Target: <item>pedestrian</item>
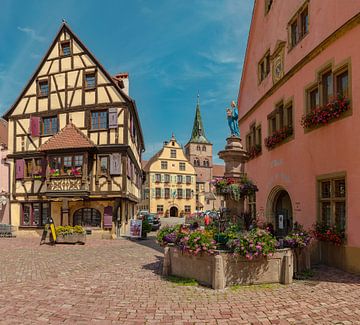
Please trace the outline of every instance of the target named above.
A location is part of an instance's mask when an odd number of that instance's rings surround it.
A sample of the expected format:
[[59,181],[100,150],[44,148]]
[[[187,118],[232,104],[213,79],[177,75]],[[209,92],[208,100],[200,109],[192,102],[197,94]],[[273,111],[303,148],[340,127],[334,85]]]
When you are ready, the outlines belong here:
[[204,221],[205,226],[208,226],[210,223],[210,219],[209,214],[205,214]]

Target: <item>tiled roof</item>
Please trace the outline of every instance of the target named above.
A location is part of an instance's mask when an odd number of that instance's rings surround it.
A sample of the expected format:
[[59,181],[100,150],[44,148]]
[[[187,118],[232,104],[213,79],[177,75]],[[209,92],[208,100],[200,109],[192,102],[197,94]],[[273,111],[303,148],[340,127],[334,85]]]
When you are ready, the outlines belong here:
[[143,160],[141,161],[142,169],[144,169],[148,162],[148,160]]
[[90,148],[95,147],[94,143],[80,130],[73,124],[69,123],[61,130],[56,134],[49,139],[39,147],[39,151],[59,150],[63,149],[80,148]]
[[225,166],[224,165],[214,164],[213,167],[213,176],[216,177],[223,177],[224,175],[225,170]]

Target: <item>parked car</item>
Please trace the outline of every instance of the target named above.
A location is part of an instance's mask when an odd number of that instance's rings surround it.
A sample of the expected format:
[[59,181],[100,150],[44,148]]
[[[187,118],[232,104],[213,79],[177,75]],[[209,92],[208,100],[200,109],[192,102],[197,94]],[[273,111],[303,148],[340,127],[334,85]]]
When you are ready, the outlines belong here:
[[159,230],[161,223],[160,219],[157,215],[148,213],[141,216],[140,217],[141,220],[147,220],[151,226],[152,227],[152,231],[157,230]]

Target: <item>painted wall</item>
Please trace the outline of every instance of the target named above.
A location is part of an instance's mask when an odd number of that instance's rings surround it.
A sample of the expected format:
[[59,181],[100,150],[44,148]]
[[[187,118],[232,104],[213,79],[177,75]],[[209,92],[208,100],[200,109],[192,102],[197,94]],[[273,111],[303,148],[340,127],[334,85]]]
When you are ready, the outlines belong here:
[[[356,90],[360,85],[360,43],[353,41],[360,38],[360,4],[357,0],[344,2],[329,0],[324,7],[323,1],[309,1],[309,34],[290,51],[285,47],[285,66],[284,73],[285,83],[279,81],[279,85],[273,85],[271,74],[259,86],[257,79],[257,59],[263,55],[267,48],[273,49],[278,39],[287,40],[286,26],[292,15],[303,2],[290,0],[285,2],[274,0],[273,7],[266,17],[263,12],[262,1],[256,2],[247,55],[239,96],[240,126],[242,134],[246,133],[254,122],[262,125],[262,154],[246,163],[246,171],[259,187],[256,200],[258,211],[261,217],[270,220],[272,216],[271,201],[274,188],[282,187],[289,193],[292,204],[294,221],[298,221],[306,227],[311,227],[319,217],[317,176],[344,174],[346,181],[346,229],[347,243],[345,247],[360,247],[360,238],[358,234],[360,227],[360,206],[357,202],[360,191],[360,170],[357,165],[360,158],[358,126],[360,122],[359,106],[360,94]],[[345,64],[348,64],[351,111],[342,118],[324,126],[306,132],[299,122],[306,111],[307,103],[306,91],[309,85],[315,82],[321,69],[328,66],[335,70]],[[274,110],[277,103],[282,100],[292,100],[293,108],[293,122],[294,136],[271,151],[264,146],[264,138],[269,135],[268,114]],[[316,48],[323,40],[357,14],[357,18],[321,48]],[[290,68],[299,63],[303,58],[303,62],[294,74],[287,74]],[[311,49],[320,50],[311,57],[305,57]],[[258,100],[258,105],[249,113]],[[359,262],[356,271],[360,270]]]

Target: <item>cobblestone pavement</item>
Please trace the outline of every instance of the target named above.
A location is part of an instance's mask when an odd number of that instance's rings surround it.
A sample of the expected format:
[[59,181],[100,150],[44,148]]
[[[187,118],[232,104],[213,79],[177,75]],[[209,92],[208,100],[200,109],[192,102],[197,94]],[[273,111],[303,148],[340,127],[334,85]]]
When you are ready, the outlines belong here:
[[220,291],[216,291],[198,286],[180,286],[159,276],[162,260],[162,253],[152,241],[133,242],[128,240],[90,240],[83,246],[75,245],[39,246],[39,239],[0,239],[0,324],[212,324],[360,324],[360,278],[337,270],[323,267],[316,270],[315,275],[311,280],[298,281],[288,286],[277,285],[259,286],[241,288],[235,287]]

